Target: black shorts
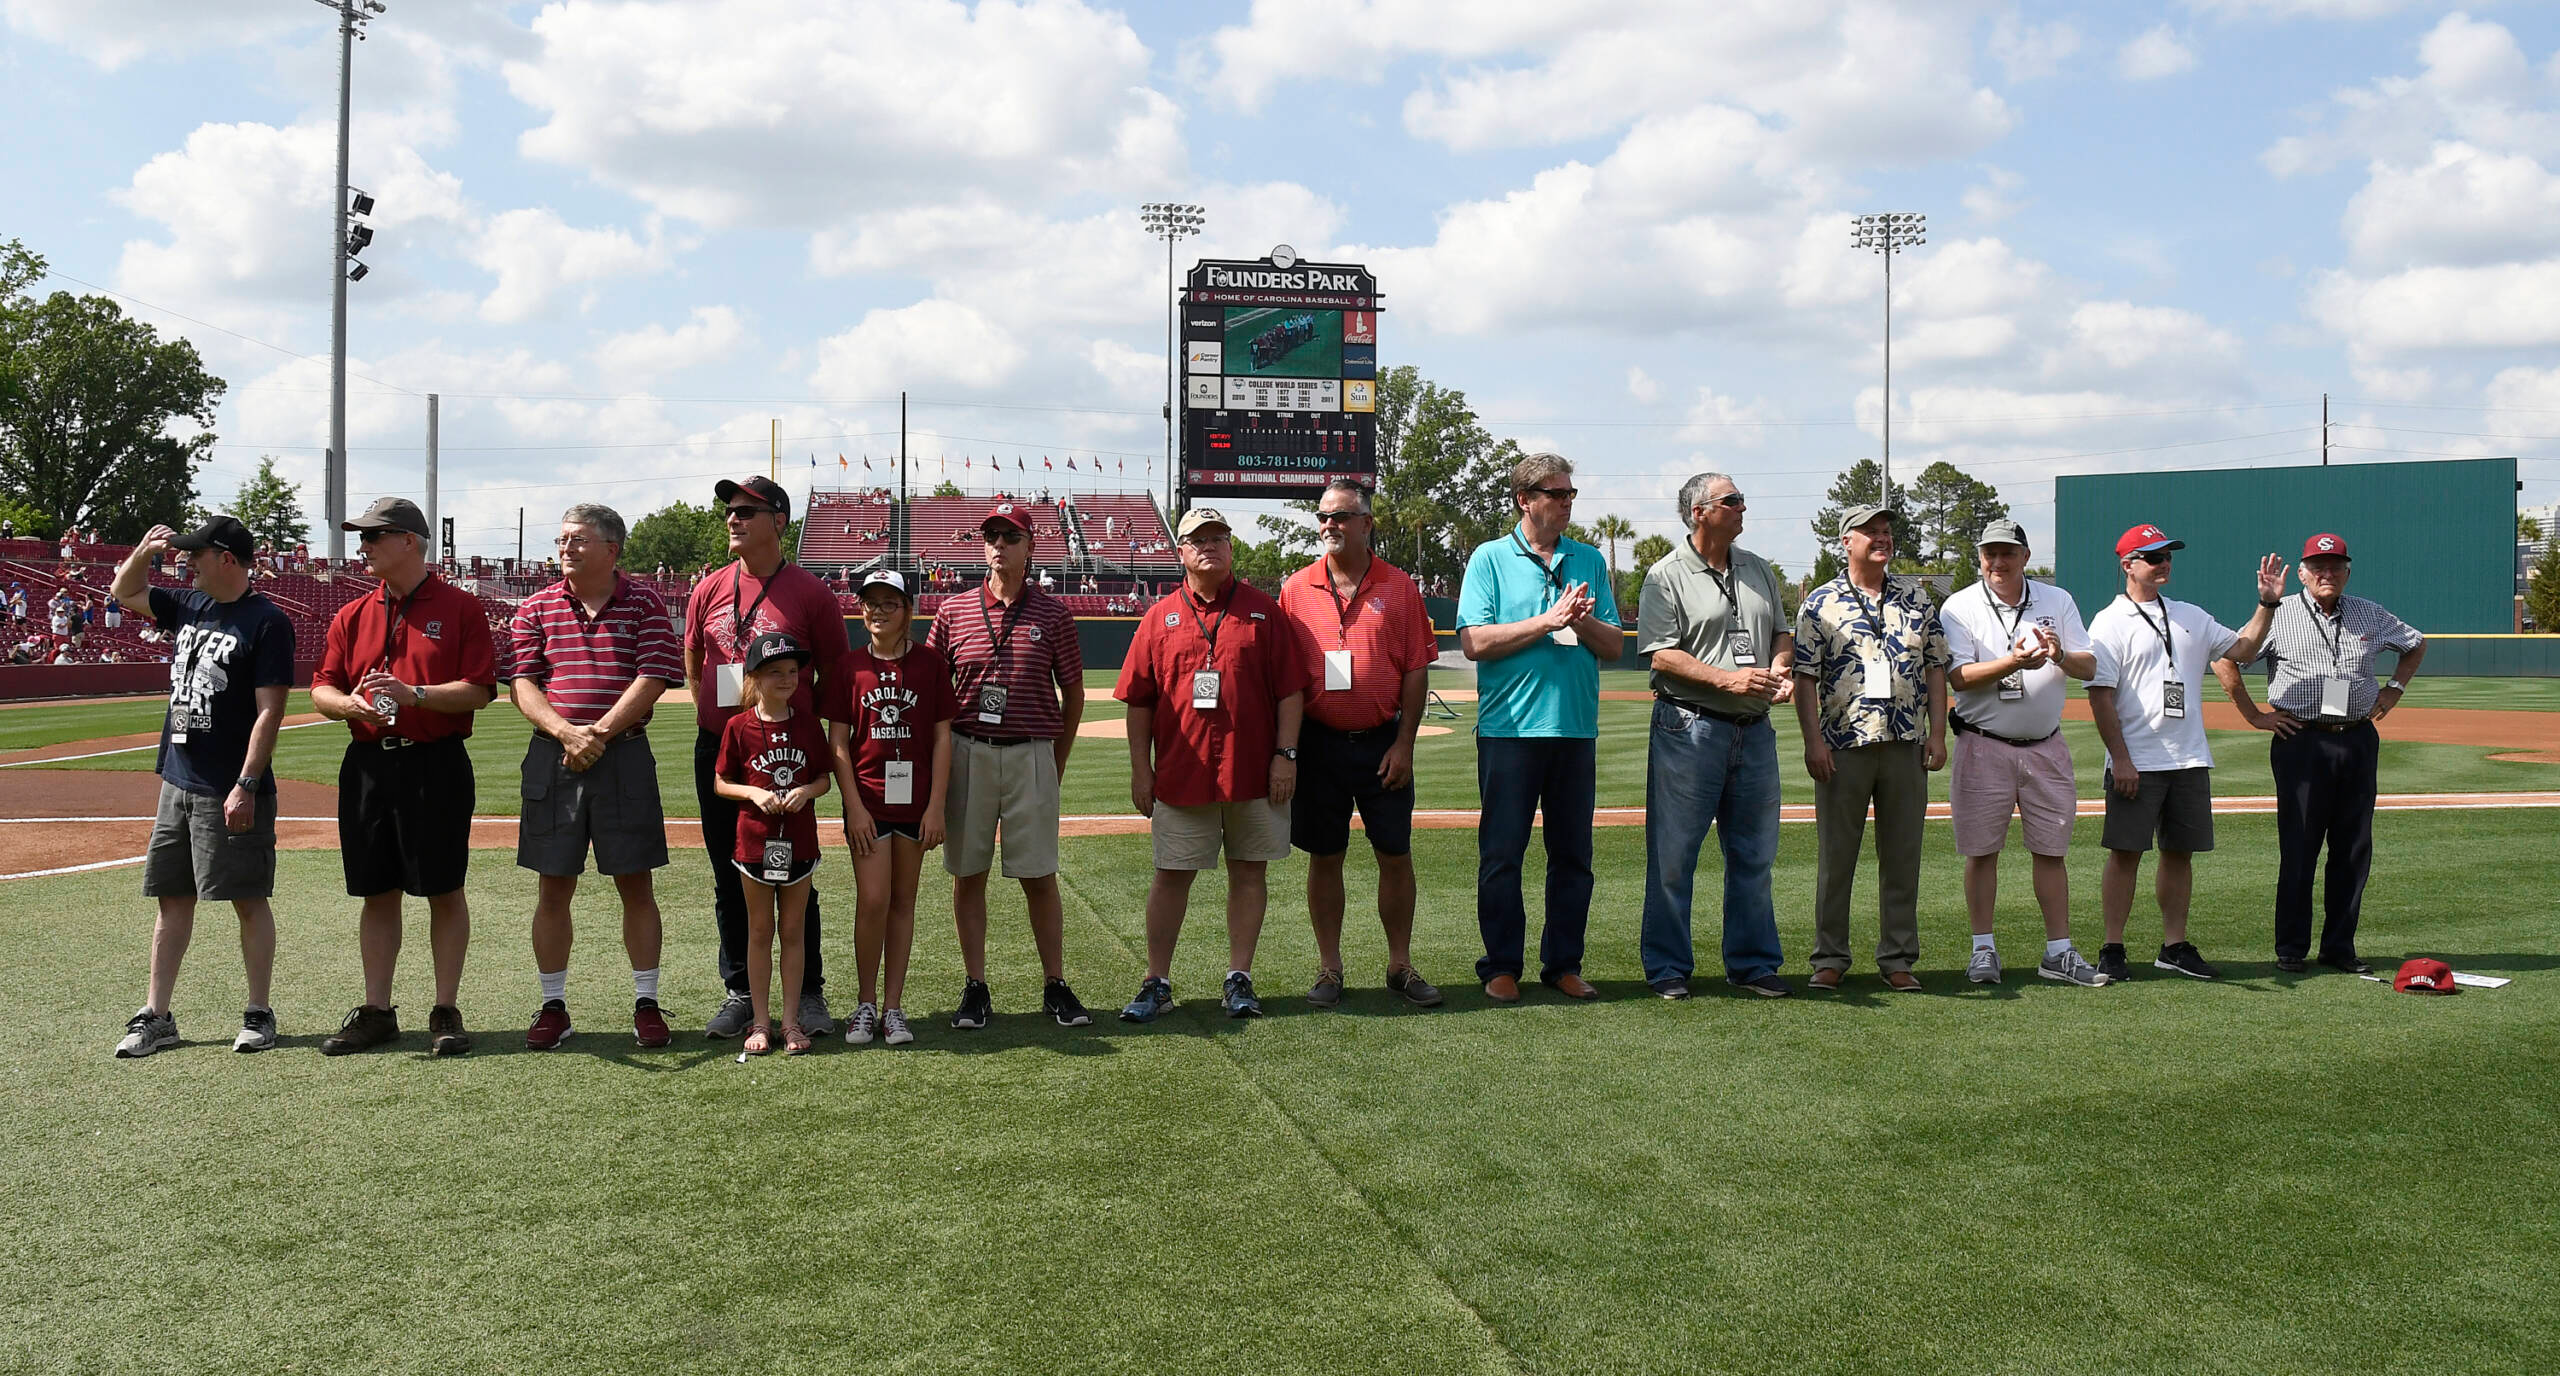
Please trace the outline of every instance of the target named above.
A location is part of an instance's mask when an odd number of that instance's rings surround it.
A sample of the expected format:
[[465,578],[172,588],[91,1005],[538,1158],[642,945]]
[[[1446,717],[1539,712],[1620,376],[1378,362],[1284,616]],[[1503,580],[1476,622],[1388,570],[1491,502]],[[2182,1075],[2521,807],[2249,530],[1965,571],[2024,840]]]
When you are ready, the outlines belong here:
[[2160,850],[2199,853],[2215,849],[2209,766],[2177,770],[2139,772],[2136,797],[2128,799],[2112,790],[2111,771],[2101,772],[2105,792],[2105,810],[2101,841],[2105,849],[2138,853],[2152,850],[2155,836]]
[[430,743],[387,748],[380,743],[350,742],[339,775],[339,831],[347,893],[359,897],[398,891],[423,898],[462,889],[468,866],[471,819],[476,802],[476,781],[464,739],[453,737]]
[[522,771],[522,800],[517,865],[547,876],[576,877],[584,872],[591,844],[598,872],[611,877],[663,868],[669,863],[661,799],[654,757],[646,734],[628,733],[607,744],[602,755],[584,771],[568,770],[559,741],[539,734],[530,739]]
[[882,837],[898,837],[921,844],[920,822],[897,822],[881,821],[875,818],[874,823],[876,834]]
[[1378,774],[1379,766],[1394,743],[1399,729],[1395,722],[1360,733],[1342,733],[1309,719],[1301,732],[1297,790],[1291,803],[1290,840],[1293,847],[1313,855],[1340,855],[1348,850],[1351,816],[1356,808],[1374,853],[1398,857],[1410,853],[1415,791],[1410,779],[1401,789],[1386,789]]

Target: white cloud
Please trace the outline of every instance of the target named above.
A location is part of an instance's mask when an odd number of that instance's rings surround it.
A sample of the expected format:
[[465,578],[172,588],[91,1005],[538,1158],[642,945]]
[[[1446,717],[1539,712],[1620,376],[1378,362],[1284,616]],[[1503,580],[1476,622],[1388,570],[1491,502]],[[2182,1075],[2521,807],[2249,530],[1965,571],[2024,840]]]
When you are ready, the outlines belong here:
[[2529,154],[2492,152],[2461,141],[2437,144],[2423,164],[2410,166],[2375,163],[2367,183],[2350,202],[2342,220],[2355,261],[2369,268],[2392,268],[2420,264],[2471,266],[2560,252],[2560,178]]
[[2279,139],[2261,155],[2262,164],[2279,177],[2321,173],[2347,161],[2420,162],[2439,139],[2452,138],[2489,148],[2548,156],[2560,153],[2560,113],[2533,105],[2538,97],[2530,68],[2512,33],[2502,26],[2457,12],[2444,17],[2420,41],[2416,76],[2391,76],[2334,93],[2321,125],[2310,132]]
[[0,16],[11,28],[77,53],[103,69],[114,70],[145,57],[194,51],[220,46],[244,46],[266,43],[291,32],[333,29],[327,20],[259,0],[127,0],[110,6],[91,0],[0,0]]
[[2133,81],[2153,80],[2183,73],[2196,66],[2196,53],[2166,24],[2161,24],[2126,43],[2118,52],[2116,65],[2119,77]]
[[1122,17],[1069,0],[986,0],[972,8],[947,0],[740,0],[717,6],[637,0],[563,0],[533,18],[539,53],[503,67],[511,91],[548,118],[519,141],[525,156],[575,168],[671,214],[708,224],[820,225],[857,210],[940,203],[967,186],[1018,198],[1039,192],[1125,190],[1174,178],[1181,164],[1180,111],[1147,85],[1148,52]]
[[1025,360],[1025,349],[1005,327],[970,306],[937,299],[894,310],[872,310],[853,328],[823,340],[809,382],[824,394],[865,399],[893,395],[902,388],[946,384],[981,392],[1005,382]]
[[1660,398],[1660,385],[1642,366],[1630,366],[1627,373],[1626,388],[1629,396],[1638,403],[1650,405]]
[[2382,17],[2416,7],[2425,0],[2183,0],[2188,9],[2230,20],[2279,20],[2301,18],[2336,20],[2366,20]]
[[2023,208],[2023,201],[2018,194],[2024,186],[2024,176],[2002,168],[1986,164],[1983,168],[1984,181],[1967,188],[1961,197],[1960,203],[1967,214],[1978,222],[1988,225],[2009,218]]
[[2516,349],[2560,345],[2560,259],[2469,268],[2423,267],[2368,280],[2341,272],[2324,275],[2312,289],[2308,307],[2314,319],[2348,342],[2352,356],[2361,360],[2409,351],[2445,349]]
[[594,361],[607,386],[612,388],[620,377],[647,378],[683,370],[720,359],[746,340],[746,329],[738,313],[728,306],[695,307],[686,322],[672,330],[654,323],[639,330],[616,335],[602,342],[594,352]]
[[2015,9],[2003,13],[1995,22],[1985,47],[1992,58],[2001,64],[2005,77],[2014,84],[2052,76],[2080,49],[2082,38],[2075,26],[2059,21],[2042,25],[2026,23]]
[[1676,434],[1682,443],[1758,449],[1765,441],[1769,422],[1776,414],[1776,409],[1758,398],[1746,403],[1702,385],[1698,390],[1686,414],[1686,424]]
[[2123,375],[2149,369],[2195,374],[2198,383],[2235,374],[2243,354],[2239,340],[2195,313],[2177,308],[2142,306],[2127,301],[2091,301],[2074,308],[2068,322],[2068,342],[2047,359],[2046,372],[2055,378],[2096,373]]
[[483,318],[495,324],[519,323],[541,314],[561,290],[624,276],[658,272],[670,264],[673,250],[653,221],[645,244],[619,228],[578,229],[547,208],[521,208],[500,213],[483,222],[466,250],[471,261],[498,278],[479,310]]

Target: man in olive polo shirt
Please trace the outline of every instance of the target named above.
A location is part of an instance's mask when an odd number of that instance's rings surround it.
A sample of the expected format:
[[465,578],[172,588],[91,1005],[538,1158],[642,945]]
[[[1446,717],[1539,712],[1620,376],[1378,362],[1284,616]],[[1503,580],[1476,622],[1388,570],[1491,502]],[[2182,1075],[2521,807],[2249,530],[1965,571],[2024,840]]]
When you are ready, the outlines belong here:
[[1649,735],[1642,954],[1648,983],[1663,999],[1686,999],[1694,961],[1691,933],[1692,887],[1701,847],[1711,826],[1718,836],[1725,865],[1723,959],[1727,981],[1768,998],[1793,992],[1777,972],[1782,962],[1770,881],[1780,823],[1779,773],[1770,705],[1793,697],[1794,639],[1784,619],[1777,574],[1764,559],[1736,545],[1747,503],[1730,477],[1710,471],[1686,482],[1677,502],[1690,538],[1649,570],[1640,595],[1638,651],[1649,654],[1651,686],[1656,698]]

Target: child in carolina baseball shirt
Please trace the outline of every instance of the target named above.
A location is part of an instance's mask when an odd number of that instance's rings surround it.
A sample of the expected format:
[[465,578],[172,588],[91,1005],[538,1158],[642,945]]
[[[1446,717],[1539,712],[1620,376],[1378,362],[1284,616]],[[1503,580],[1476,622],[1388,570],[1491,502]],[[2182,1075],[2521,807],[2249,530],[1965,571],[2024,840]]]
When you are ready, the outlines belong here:
[[[771,992],[774,941],[780,935],[784,1009],[796,1019],[804,971],[803,922],[811,875],[821,858],[813,801],[828,790],[835,763],[824,722],[814,714],[796,713],[790,703],[811,652],[786,633],[759,635],[747,649],[744,667],[748,706],[726,723],[715,768],[716,794],[741,805],[733,863],[741,873],[748,920],[747,963],[754,1020],[743,1045],[748,1054],[764,1054],[772,1047]],[[785,1020],[782,1032],[787,1055],[809,1051],[812,1038],[794,1021]]]

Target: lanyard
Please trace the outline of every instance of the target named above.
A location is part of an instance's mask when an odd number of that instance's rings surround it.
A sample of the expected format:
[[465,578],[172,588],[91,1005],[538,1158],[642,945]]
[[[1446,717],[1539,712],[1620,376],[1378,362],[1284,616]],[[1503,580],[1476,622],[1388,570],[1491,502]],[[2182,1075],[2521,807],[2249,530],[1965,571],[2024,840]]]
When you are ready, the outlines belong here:
[[1033,589],[1026,585],[1021,595],[1007,609],[1001,623],[1001,632],[988,610],[988,603],[995,600],[991,591],[982,587],[980,602],[982,628],[990,642],[992,654],[988,674],[1001,679],[1004,654],[1026,609]]
[[1233,604],[1231,583],[1227,605],[1219,611],[1217,621],[1213,623],[1207,617],[1208,606],[1198,601],[1195,594],[1186,586],[1183,593],[1186,602],[1192,606],[1195,624],[1199,626],[1209,651],[1209,667],[1214,668],[1215,645],[1218,632],[1231,612]]
[[1347,649],[1347,634],[1349,622],[1358,604],[1360,591],[1375,568],[1374,555],[1370,570],[1366,570],[1356,583],[1350,599],[1346,601],[1335,587],[1330,567],[1320,560],[1318,564],[1320,580],[1337,607],[1339,642]]
[[406,615],[417,599],[427,588],[429,579],[434,575],[430,573],[406,596],[394,603],[389,596],[387,583],[384,588],[384,603],[389,609],[383,650],[380,657],[379,666],[387,671],[391,664],[399,633],[403,626]]
[[[1994,611],[1995,618],[2003,624],[2010,643],[2014,647],[2017,636],[2032,605],[2032,582],[2027,583],[2023,588],[2021,602],[2013,609],[2004,608],[1986,580],[1983,585],[1986,600]],[[2014,610],[2014,615],[2004,616],[2003,612]]]
[[[1871,635],[1882,645],[1885,641],[1884,619],[1879,606],[1869,601],[1861,588],[1844,578],[1844,583],[1859,605],[1862,617]],[[1886,600],[1889,600],[1889,582],[1886,589]]]
[[1560,594],[1566,585],[1560,571],[1562,555],[1560,544],[1556,559],[1552,564],[1535,553],[1520,538],[1516,527],[1509,537],[1520,555],[1537,564],[1553,589]]
[[1729,617],[1734,625],[1739,626],[1741,621],[1738,595],[1739,587],[1739,570],[1736,566],[1729,575],[1719,575],[1716,570],[1701,559],[1701,564],[1728,603]]
[[2162,619],[2155,623],[2140,602],[2132,602],[2137,614],[2160,638],[2168,663],[2169,676],[2174,678],[2176,674],[2175,655],[2171,632],[2172,623],[2164,603]]
[[[756,613],[760,610],[770,593],[773,577],[762,580],[758,597],[742,615],[736,612],[742,595],[742,584],[745,573],[744,561],[736,562],[732,582],[732,612],[734,619],[733,639],[736,643],[736,652],[743,658],[747,649],[746,641]],[[774,577],[780,576],[778,566]]]
[[2339,612],[2334,620],[2337,633],[2334,638],[2322,627],[2323,615],[2306,592],[2300,594],[2304,608],[2309,615],[2313,627],[2324,645],[2331,650],[2333,671],[2342,672],[2344,599],[2340,597]]

